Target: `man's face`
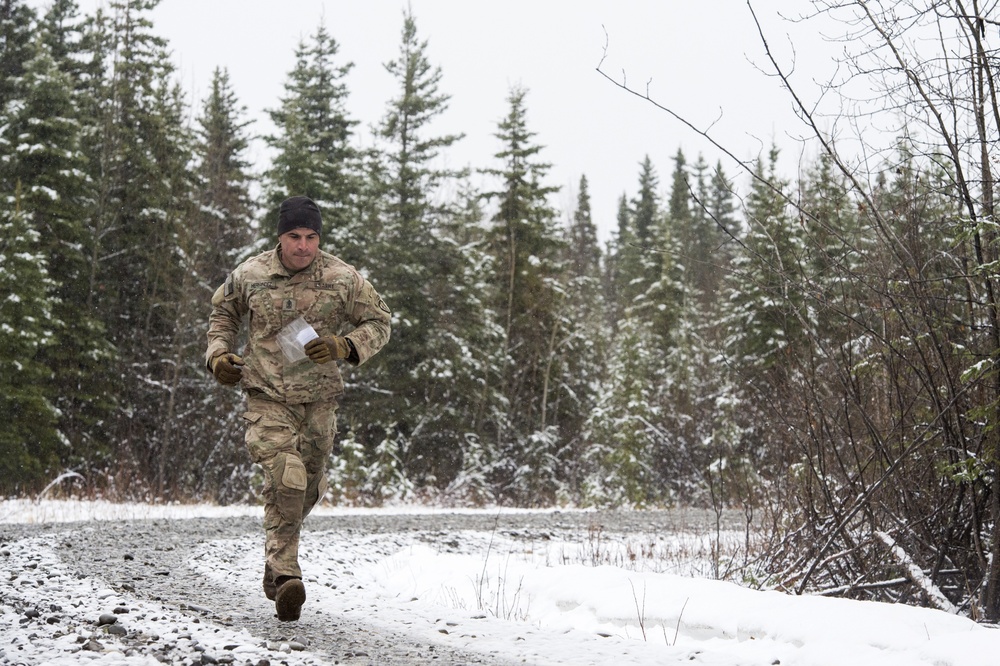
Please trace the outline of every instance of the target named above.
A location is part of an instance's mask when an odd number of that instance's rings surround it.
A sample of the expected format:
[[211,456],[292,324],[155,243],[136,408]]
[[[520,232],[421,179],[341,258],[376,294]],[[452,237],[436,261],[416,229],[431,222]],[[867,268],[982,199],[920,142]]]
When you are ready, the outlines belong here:
[[302,270],[311,264],[318,252],[320,239],[318,234],[313,230],[303,227],[298,227],[279,236],[281,261],[286,268],[295,272]]

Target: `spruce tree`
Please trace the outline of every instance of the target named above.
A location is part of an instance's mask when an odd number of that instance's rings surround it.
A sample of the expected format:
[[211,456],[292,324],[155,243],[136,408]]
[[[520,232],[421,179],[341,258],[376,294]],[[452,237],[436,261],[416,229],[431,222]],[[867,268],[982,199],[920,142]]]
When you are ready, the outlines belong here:
[[688,170],[687,160],[682,150],[679,148],[674,158],[674,170],[672,174],[670,192],[666,210],[666,224],[668,233],[674,238],[677,249],[683,253],[678,259],[685,275],[690,275],[693,256],[692,250],[696,247],[698,231],[694,226],[694,209],[691,194],[690,176]]
[[535,134],[528,129],[525,105],[526,90],[514,87],[509,96],[509,112],[501,122],[496,135],[503,147],[496,155],[502,166],[485,172],[500,179],[500,187],[485,194],[497,206],[489,236],[496,274],[497,297],[494,303],[504,330],[504,354],[506,362],[503,384],[513,431],[500,434],[500,441],[505,450],[504,469],[500,474],[499,484],[514,501],[535,502],[550,500],[557,489],[556,438],[545,419],[552,373],[556,372],[548,361],[558,336],[558,314],[563,302],[562,287],[558,282],[562,254],[561,243],[555,227],[555,213],[547,197],[558,190],[543,183],[550,165],[538,160],[542,147],[533,142]]
[[659,179],[652,161],[647,155],[640,166],[639,190],[626,211],[621,211],[619,219],[619,238],[617,262],[620,290],[618,296],[626,308],[635,306],[638,300],[643,297],[652,284],[660,279],[662,271],[663,230],[659,198]]
[[817,312],[819,344],[838,346],[850,339],[855,328],[851,323],[864,317],[858,301],[863,298],[861,286],[864,282],[863,258],[875,256],[870,237],[862,231],[857,213],[858,207],[851,199],[847,182],[835,169],[829,158],[822,157],[807,169],[802,182],[802,198],[800,206],[806,235],[807,265],[809,273],[808,294]]
[[616,219],[617,225],[614,235],[608,243],[605,255],[604,278],[604,299],[607,305],[607,321],[612,333],[618,330],[619,323],[625,316],[627,286],[630,276],[626,267],[629,263],[630,246],[634,244],[634,235],[631,225],[631,213],[628,203],[627,197],[624,193],[619,199]]
[[[146,398],[159,408],[150,412],[148,444],[144,464],[152,477],[157,496],[176,498],[200,476],[201,467],[181,452],[200,445],[185,430],[186,414],[203,399],[201,365],[204,342],[199,314],[204,312],[205,299],[191,299],[185,287],[192,284],[186,234],[192,229],[191,220],[197,209],[189,164],[192,148],[192,135],[185,121],[187,103],[178,85],[173,85],[168,72],[163,72],[157,86],[156,104],[151,110],[158,123],[158,133],[152,151],[162,188],[152,193],[159,207],[155,214],[152,239],[162,255],[147,271],[145,322],[140,335],[145,351],[155,350],[155,355],[148,362],[144,356],[134,367],[146,373],[145,382],[158,382],[145,390]],[[173,456],[189,461],[188,465],[178,465]]]
[[506,367],[503,352],[504,331],[494,309],[496,288],[491,259],[484,236],[485,216],[479,191],[465,180],[458,188],[458,199],[443,219],[442,240],[454,246],[453,254],[458,260],[448,271],[449,279],[444,283],[450,291],[442,295],[443,316],[452,322],[453,369],[452,388],[446,397],[451,420],[465,425],[461,432],[461,462],[457,476],[451,480],[446,490],[448,498],[477,504],[496,501],[493,470],[502,467],[503,454],[498,445],[500,433],[510,432],[509,417],[502,381]]
[[27,64],[22,84],[27,95],[5,122],[0,137],[9,158],[0,167],[3,181],[15,183],[21,193],[19,205],[39,236],[38,246],[48,265],[54,343],[39,351],[38,361],[51,369],[51,381],[46,384],[46,395],[59,414],[59,428],[66,446],[59,451],[64,464],[73,467],[88,457],[87,443],[99,438],[98,424],[109,415],[108,385],[101,381],[103,367],[112,356],[103,323],[86,307],[89,276],[88,231],[85,223],[93,204],[93,182],[86,176],[89,166],[82,149],[84,118],[75,102],[72,77],[59,69],[50,52],[47,24],[34,44],[36,54]]
[[[731,379],[726,365],[718,363],[720,296],[718,287],[728,268],[721,224],[731,224],[732,201],[728,190],[716,193],[707,175],[708,165],[700,158],[694,167],[694,185],[689,182],[689,173],[684,168],[683,154],[679,150],[670,199],[667,266],[674,265],[673,281],[676,297],[666,302],[661,310],[664,315],[671,313],[669,343],[663,351],[663,364],[658,396],[662,409],[661,421],[657,425],[662,438],[655,457],[656,482],[669,489],[674,501],[703,502],[706,494],[719,506],[730,502],[735,492],[731,482],[732,470],[743,469],[741,457],[734,452],[738,446],[736,423],[731,422],[735,397],[730,393]],[[716,218],[716,209],[725,219]]]
[[709,311],[718,302],[721,280],[728,262],[727,248],[730,241],[727,231],[735,233],[733,196],[720,164],[710,174],[709,167],[702,156],[694,165],[695,183],[694,188],[696,200],[690,210],[690,231],[682,251],[686,258],[685,282],[691,287],[694,297],[699,299],[702,310]]
[[[197,495],[207,495],[222,501],[236,501],[252,496],[250,462],[243,451],[241,430],[238,426],[243,408],[241,392],[219,385],[205,369],[203,359],[208,303],[215,289],[238,262],[249,254],[253,239],[253,204],[250,193],[251,166],[247,158],[249,138],[245,107],[240,105],[225,70],[216,68],[209,91],[196,118],[195,163],[195,206],[179,235],[179,243],[185,263],[178,314],[177,360],[182,371],[174,379],[179,401],[175,412],[197,414],[197,419],[181,419],[178,425],[181,436],[174,439],[179,460],[185,461],[184,487]],[[205,395],[213,398],[206,404]]]
[[804,254],[800,226],[793,221],[788,209],[786,194],[788,183],[777,175],[778,149],[772,148],[766,161],[759,161],[745,206],[745,216],[748,227],[742,243],[743,251],[734,261],[733,270],[727,282],[727,348],[736,358],[740,367],[761,369],[774,368],[781,374],[783,360],[794,354],[801,338],[804,295],[801,270]]
[[608,354],[606,376],[598,393],[598,399],[585,424],[585,435],[588,445],[584,451],[581,472],[581,496],[584,504],[601,507],[645,507],[656,504],[665,498],[666,489],[655,476],[654,465],[662,439],[656,429],[661,413],[650,378],[659,362],[654,353],[648,327],[634,316],[626,316],[620,325]]
[[693,235],[690,191],[685,157],[680,149],[676,157],[669,200],[665,211],[659,209],[655,189],[655,179],[651,179],[651,166],[647,161],[640,179],[640,189],[637,205],[637,226],[641,219],[649,219],[642,226],[650,226],[650,241],[643,254],[648,280],[645,292],[638,296],[633,306],[637,314],[651,326],[652,339],[663,354],[672,347],[674,333],[691,299],[692,288],[689,282],[691,258],[689,251]]
[[663,440],[661,419],[667,355],[671,348],[683,295],[677,272],[681,268],[677,260],[676,238],[661,207],[657,173],[648,155],[641,164],[638,191],[629,204],[624,196],[620,203],[618,232],[609,261],[611,268],[609,310],[614,311],[607,357],[607,369],[598,393],[602,398],[587,422],[587,436],[592,444],[586,455],[588,475],[584,494],[596,503],[643,505],[659,501],[668,495],[667,480],[657,475],[665,449],[672,443]]
[[[797,423],[800,401],[810,389],[803,381],[803,370],[808,368],[812,357],[812,337],[816,326],[815,311],[808,302],[806,257],[801,226],[793,216],[788,203],[789,182],[778,175],[778,149],[772,148],[764,159],[758,161],[743,211],[746,227],[723,287],[724,299],[720,331],[727,372],[732,372],[719,384],[736,386],[737,390],[729,399],[739,402],[738,423],[728,432],[738,433],[740,458],[730,457],[729,462],[742,468],[749,466],[768,475],[780,474],[796,457],[796,439],[790,423]],[[773,423],[782,423],[786,428],[775,428]]]
[[109,378],[116,383],[116,412],[107,429],[107,441],[113,443],[114,455],[106,462],[122,493],[148,492],[143,482],[152,479],[163,485],[175,406],[170,380],[175,352],[176,320],[181,267],[176,235],[190,205],[190,188],[187,164],[190,153],[182,96],[171,83],[172,70],[164,41],[152,33],[149,14],[158,2],[154,0],[112,1],[109,15],[98,14],[87,42],[106,66],[100,79],[88,79],[96,124],[91,165],[97,192],[91,223],[91,276],[88,305],[99,311],[116,351],[114,361],[108,364]]
[[711,323],[714,312],[705,295],[699,276],[714,262],[709,248],[715,235],[707,223],[707,216],[698,204],[698,193],[707,197],[703,161],[696,165],[694,185],[682,150],[677,151],[666,213],[661,279],[649,293],[651,305],[652,339],[658,346],[660,363],[652,369],[661,418],[654,424],[658,442],[653,458],[653,479],[675,500],[692,501],[706,467],[705,443],[711,440],[716,423],[714,412],[717,396],[714,387],[722,370],[710,361],[715,340]]
[[561,312],[559,341],[555,351],[560,373],[554,376],[554,399],[550,401],[548,422],[558,425],[565,448],[564,477],[568,491],[578,500],[583,476],[586,472],[583,463],[590,442],[586,430],[586,422],[600,398],[598,389],[604,380],[608,357],[616,348],[607,323],[602,280],[601,252],[593,219],[587,178],[581,175],[575,210],[567,232],[565,271],[565,304]]
[[[733,188],[723,169],[721,162],[717,162],[710,179],[709,194],[706,205],[708,214],[727,247],[734,246],[732,239],[739,232],[738,223],[735,217],[735,209]],[[727,255],[733,254],[730,250]]]
[[323,244],[350,263],[358,264],[364,260],[365,233],[358,214],[359,176],[359,157],[351,141],[357,121],[350,118],[346,106],[349,93],[345,80],[354,63],[335,64],[340,46],[321,23],[309,43],[300,42],[295,52],[296,63],[284,85],[285,92],[279,107],[268,112],[277,129],[277,134],[265,137],[266,144],[276,152],[271,167],[265,174],[265,217],[261,227],[262,244],[266,247],[274,246],[273,232],[279,204],[288,196],[304,195],[313,198],[323,211],[324,227]]
[[593,221],[588,181],[585,175],[580,178],[577,196],[577,203],[568,232],[568,257],[570,261],[569,270],[574,277],[587,278],[588,282],[588,288],[592,288],[594,279],[599,277],[601,268],[600,262],[601,254],[597,236],[597,228]]
[[465,433],[470,431],[470,407],[478,374],[462,352],[469,347],[463,338],[468,327],[461,314],[470,309],[462,250],[442,233],[444,220],[451,213],[437,204],[443,184],[453,183],[460,174],[437,166],[442,153],[462,137],[456,134],[433,135],[429,125],[447,111],[449,96],[440,91],[442,72],[428,61],[428,43],[419,38],[413,13],[405,10],[398,57],[384,66],[396,83],[396,92],[376,130],[382,146],[378,156],[379,222],[368,235],[367,258],[375,283],[394,312],[392,342],[365,371],[366,381],[376,384],[380,390],[364,396],[366,414],[376,415],[358,435],[368,449],[396,445],[401,472],[423,486],[447,486],[459,472]]
[[4,296],[0,301],[0,417],[5,425],[0,430],[0,493],[5,495],[37,491],[48,476],[57,471],[62,444],[57,427],[57,414],[47,395],[52,374],[39,358],[40,351],[54,342],[54,325],[51,293],[54,286],[48,276],[47,258],[40,247],[41,234],[32,227],[30,218],[20,209],[19,189],[0,206],[0,291]]
[[197,118],[195,149],[198,202],[200,210],[194,227],[199,236],[196,272],[207,285],[220,285],[238,262],[249,255],[254,237],[254,203],[250,190],[254,175],[248,156],[250,137],[246,106],[240,105],[236,92],[232,89],[228,70],[215,68],[210,87]]

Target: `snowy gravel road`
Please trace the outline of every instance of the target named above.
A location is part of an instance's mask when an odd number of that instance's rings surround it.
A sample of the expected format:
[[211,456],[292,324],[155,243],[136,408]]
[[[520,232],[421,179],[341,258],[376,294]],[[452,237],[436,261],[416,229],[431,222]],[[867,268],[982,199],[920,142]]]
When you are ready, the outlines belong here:
[[[466,648],[491,618],[473,608],[445,619],[413,616],[412,631],[398,620],[408,600],[400,600],[392,610],[375,597],[364,598],[363,582],[353,572],[405,549],[427,545],[443,552],[488,552],[494,534],[524,545],[561,539],[595,549],[594,540],[631,532],[668,533],[708,518],[699,512],[671,513],[519,512],[510,514],[460,513],[310,516],[303,534],[302,558],[310,601],[325,595],[329,602],[306,606],[298,623],[279,623],[260,589],[260,560],[263,538],[258,517],[199,518],[0,525],[0,637],[0,663],[22,664],[233,664],[259,666],[271,664],[510,664],[510,657],[480,641],[480,650]],[[462,642],[446,640],[459,632],[465,632]]]

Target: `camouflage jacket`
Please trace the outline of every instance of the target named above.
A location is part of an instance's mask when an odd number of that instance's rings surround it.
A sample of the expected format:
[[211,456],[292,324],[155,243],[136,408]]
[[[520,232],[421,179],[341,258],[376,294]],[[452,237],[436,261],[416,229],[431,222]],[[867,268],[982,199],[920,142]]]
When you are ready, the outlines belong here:
[[214,294],[209,324],[206,364],[221,353],[234,352],[243,319],[249,313],[248,341],[241,355],[246,363],[241,382],[245,391],[259,390],[275,401],[297,404],[336,398],[344,392],[344,386],[338,363],[317,364],[308,359],[289,363],[277,343],[277,332],[301,315],[322,336],[345,335],[354,351],[348,361],[355,365],[362,364],[381,349],[390,338],[390,311],[372,285],[354,268],[331,254],[320,251],[310,266],[295,274],[290,274],[281,262],[277,248],[253,257],[240,264]]

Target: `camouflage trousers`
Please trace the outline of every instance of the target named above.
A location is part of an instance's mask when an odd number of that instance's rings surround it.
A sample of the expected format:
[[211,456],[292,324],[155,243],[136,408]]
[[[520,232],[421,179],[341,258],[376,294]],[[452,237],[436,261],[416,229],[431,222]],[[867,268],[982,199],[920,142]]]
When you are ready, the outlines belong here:
[[336,401],[301,404],[283,404],[261,396],[250,395],[244,418],[247,424],[246,443],[251,460],[263,467],[264,477],[262,496],[264,505],[265,553],[265,571],[274,578],[281,576],[301,576],[298,558],[300,531],[304,519],[326,492],[326,466],[332,450],[336,428]]

